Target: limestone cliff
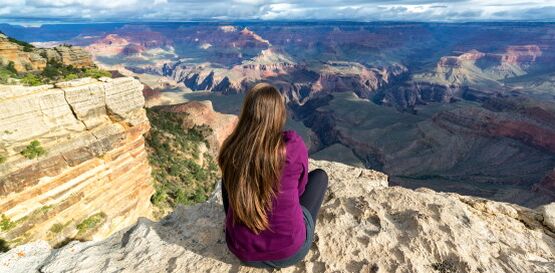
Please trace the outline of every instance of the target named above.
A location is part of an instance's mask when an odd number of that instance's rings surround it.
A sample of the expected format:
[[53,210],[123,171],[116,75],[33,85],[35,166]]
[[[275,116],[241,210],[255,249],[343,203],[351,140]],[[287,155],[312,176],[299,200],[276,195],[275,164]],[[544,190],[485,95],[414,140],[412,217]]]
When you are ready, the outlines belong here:
[[[422,188],[415,191],[398,187],[387,187],[387,175],[377,172],[324,161],[310,161],[311,168],[321,167],[330,174],[330,187],[323,205],[316,228],[316,238],[307,257],[296,266],[284,269],[279,272],[450,272],[555,272],[555,204],[534,210],[518,206],[450,193],[440,193]],[[103,241],[73,242],[59,250],[53,250],[44,242],[40,241],[18,247],[0,256],[0,272],[246,272],[268,272],[241,266],[227,249],[223,234],[223,214],[219,190],[209,201],[192,207],[180,207],[165,219],[158,223],[143,219],[130,229],[118,233]]]
[[0,86],[0,156],[4,159],[0,163],[0,211],[2,223],[0,231],[0,239],[12,245],[40,239],[48,240],[52,245],[70,238],[86,239],[91,238],[103,238],[116,231],[135,223],[138,217],[150,216],[150,197],[153,191],[143,134],[149,130],[150,126],[145,114],[141,83],[133,78],[101,79],[82,78],[78,80],[34,87],[10,86]]
[[[28,44],[25,46],[18,44],[3,34],[0,33],[0,65],[6,65],[10,62],[13,62],[15,70],[18,72],[33,72],[42,71],[46,66],[49,61],[61,63],[65,65],[71,65],[78,68],[85,67],[90,67],[94,66],[90,53],[79,47],[62,45],[51,48],[35,48]],[[23,44],[25,42],[19,42]]]

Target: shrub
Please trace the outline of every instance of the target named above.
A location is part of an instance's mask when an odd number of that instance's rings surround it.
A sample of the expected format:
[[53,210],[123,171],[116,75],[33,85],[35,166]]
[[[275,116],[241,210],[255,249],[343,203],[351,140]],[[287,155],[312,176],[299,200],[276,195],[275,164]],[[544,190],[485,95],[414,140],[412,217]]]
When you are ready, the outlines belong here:
[[7,159],[4,155],[0,154],[0,164],[1,164],[5,163]]
[[42,85],[43,83],[43,81],[36,75],[31,73],[27,73],[22,79],[21,77],[21,83],[28,86],[35,86]]
[[57,223],[52,225],[49,231],[56,234],[61,232],[65,227],[66,226],[60,223]]
[[29,44],[30,45],[26,45],[23,47],[23,51],[26,52],[32,52],[34,47],[33,46]]
[[11,220],[10,218],[3,214],[1,215],[0,224],[0,230],[5,231],[7,231],[15,227],[16,225],[16,223],[12,221]]
[[71,80],[84,77],[100,78],[101,77],[111,77],[111,73],[107,71],[96,68],[77,68],[71,65],[66,65],[60,62],[49,60],[45,68],[40,75],[43,82],[53,82],[61,80]]
[[95,214],[87,218],[77,225],[75,226],[78,230],[78,234],[82,234],[86,232],[88,230],[92,229],[96,227],[100,224],[103,223],[106,218],[107,217],[105,213],[101,212],[96,214]]
[[178,204],[188,205],[205,201],[213,189],[219,175],[217,166],[209,154],[205,152],[203,166],[197,163],[200,156],[200,145],[208,145],[206,138],[211,132],[211,128],[204,126],[183,129],[182,125],[188,114],[166,112],[156,109],[147,109],[147,115],[151,123],[152,127],[147,137],[149,160],[153,168],[152,176],[155,182],[156,193],[151,197],[151,202],[159,208],[174,207]]
[[84,77],[90,77],[98,79],[98,78],[103,77],[111,77],[111,73],[107,71],[101,69],[95,68],[86,68],[83,74]]
[[17,73],[16,72],[14,63],[10,61],[7,66],[4,66],[0,67],[0,84],[9,84],[9,79],[17,77]]
[[41,156],[46,154],[46,150],[42,147],[39,141],[35,140],[34,140],[20,153],[24,156],[29,159],[33,159]]
[[69,74],[64,77],[65,82],[66,81],[73,80],[78,78],[80,77],[76,74],[72,73]]
[[9,61],[7,66],[6,67],[7,70],[13,74],[17,74],[17,70],[15,68],[15,63],[13,61]]
[[157,189],[151,198],[151,202],[156,206],[161,206],[163,203],[168,197],[168,196],[165,190],[163,189]]
[[0,238],[0,253],[6,252],[10,250],[9,245],[9,243],[5,240]]
[[0,70],[0,84],[8,84],[9,82],[10,77],[8,73],[5,73],[1,68]]

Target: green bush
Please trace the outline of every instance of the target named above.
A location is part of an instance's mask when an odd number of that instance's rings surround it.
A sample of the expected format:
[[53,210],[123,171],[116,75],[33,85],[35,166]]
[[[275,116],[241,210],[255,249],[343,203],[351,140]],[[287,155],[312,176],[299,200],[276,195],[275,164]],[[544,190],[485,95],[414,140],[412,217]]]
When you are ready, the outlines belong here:
[[8,84],[10,78],[16,78],[17,76],[14,63],[10,61],[7,66],[0,66],[0,84]]
[[33,159],[41,156],[46,154],[46,150],[42,147],[39,141],[35,140],[34,140],[20,153],[24,156],[29,159]]
[[10,218],[3,214],[1,215],[0,224],[0,230],[3,231],[7,231],[15,227],[16,225],[16,223],[12,221],[11,220]]
[[21,83],[28,86],[36,86],[44,84],[42,80],[39,76],[36,75],[31,73],[27,73],[26,75],[21,78]]
[[78,234],[82,234],[89,230],[94,228],[104,222],[107,216],[105,213],[101,212],[96,214],[95,214],[87,218],[77,225],[75,226],[78,230]]
[[17,74],[17,70],[15,68],[15,63],[13,61],[9,61],[7,66],[6,67],[7,70],[13,74]]
[[0,164],[2,164],[6,162],[7,158],[3,155],[0,154]]
[[151,198],[151,202],[156,206],[160,206],[165,202],[168,197],[167,193],[166,193],[165,189],[156,189],[155,193],[153,194]]
[[111,73],[107,71],[96,68],[86,68],[83,74],[84,77],[90,77],[98,79],[98,78],[103,77],[111,77]]
[[80,77],[77,74],[71,73],[67,75],[65,75],[63,80],[66,81],[77,79]]
[[59,62],[50,60],[52,61],[48,61],[47,65],[40,75],[43,82],[54,82],[62,80],[66,81],[69,80],[86,77],[98,78],[103,77],[111,77],[111,73],[107,71],[96,68],[77,68],[71,65],[65,65]]
[[152,175],[154,179],[156,192],[151,198],[151,202],[156,206],[162,208],[172,208],[179,204],[188,205],[205,201],[213,189],[219,175],[217,166],[209,154],[205,153],[203,167],[197,163],[200,156],[200,145],[208,145],[206,138],[211,132],[210,127],[200,126],[189,129],[183,129],[182,125],[188,114],[167,112],[157,109],[147,109],[147,115],[151,124],[151,129],[146,138],[150,162],[153,167]]

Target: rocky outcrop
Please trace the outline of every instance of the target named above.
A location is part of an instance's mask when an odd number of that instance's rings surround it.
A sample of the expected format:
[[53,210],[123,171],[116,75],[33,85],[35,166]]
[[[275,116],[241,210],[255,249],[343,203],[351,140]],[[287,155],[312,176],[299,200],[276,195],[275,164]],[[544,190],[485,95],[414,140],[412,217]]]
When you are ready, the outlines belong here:
[[381,69],[375,68],[369,68],[358,63],[346,62],[328,62],[322,69],[318,71],[319,77],[312,87],[312,92],[355,92],[360,98],[372,98],[373,92],[383,87],[389,83],[391,79],[397,77],[406,71],[405,67],[395,64],[390,67]]
[[[547,272],[555,271],[555,234],[552,226],[553,212],[552,206],[536,210],[456,194],[440,193],[424,188],[415,191],[398,187],[387,187],[387,176],[377,172],[324,161],[310,161],[311,168],[324,168],[330,176],[330,185],[317,222],[315,240],[306,258],[295,266],[283,269],[279,272],[465,272]],[[60,249],[53,250],[42,241],[20,246],[0,256],[0,270],[8,272],[189,272],[263,272],[267,271],[242,266],[227,249],[222,228],[224,215],[218,188],[213,197],[207,202],[191,207],[179,207],[169,216],[158,223],[143,219],[130,229],[118,233],[103,241],[73,242]]]
[[214,109],[211,101],[191,101],[185,103],[167,106],[160,106],[155,108],[165,111],[179,113],[188,113],[188,118],[184,119],[184,124],[182,124],[183,129],[189,129],[195,126],[209,126],[213,132],[207,139],[208,142],[215,150],[213,154],[216,155],[217,151],[224,141],[232,132],[238,122],[238,118],[236,115],[224,114],[214,111]]
[[6,65],[10,62],[13,62],[15,70],[19,72],[26,71],[38,71],[44,69],[46,66],[46,60],[35,51],[29,48],[24,51],[24,47],[8,40],[8,37],[0,33],[0,65]]
[[[153,192],[143,134],[150,129],[144,110],[143,86],[134,78],[100,79],[85,78],[73,81],[35,87],[0,86],[0,154],[4,159],[0,166],[0,211],[6,225],[0,231],[0,238],[12,245],[40,239],[48,240],[52,244],[60,243],[68,238],[102,238],[135,222],[138,217],[151,215],[149,199]],[[22,155],[22,151],[29,148],[31,143],[36,141],[45,152],[37,157]]]
[[228,69],[207,64],[192,64],[181,62],[170,64],[165,64],[162,69],[163,74],[193,90],[213,91],[227,95],[246,92],[251,85],[260,81],[270,82],[277,87],[291,102],[302,103],[310,97],[323,93],[348,92],[355,92],[360,98],[372,98],[377,90],[386,86],[407,71],[406,67],[396,64],[386,67],[368,67],[356,62],[327,62],[321,65],[315,66],[294,62],[290,57],[271,48],[262,51],[258,56],[243,62]]
[[256,57],[229,68],[225,68],[208,64],[191,64],[181,61],[171,64],[165,64],[162,69],[162,74],[182,83],[192,90],[204,90],[217,92],[225,94],[235,94],[244,92],[249,85],[264,79],[269,79],[289,75],[304,67],[295,63],[287,56],[274,50],[268,49],[262,51]]
[[73,46],[57,46],[52,48],[38,49],[38,51],[41,56],[46,56],[47,61],[52,61],[62,63],[62,64],[79,68],[90,67],[94,66],[91,55],[90,53],[82,48]]
[[14,62],[14,67],[17,72],[34,72],[41,71],[45,68],[48,61],[52,61],[61,63],[65,65],[69,65],[80,68],[85,67],[91,67],[94,65],[90,54],[82,48],[78,47],[62,45],[51,48],[42,48],[26,47],[10,41],[7,36],[0,34],[0,65],[6,65],[10,62]]
[[122,53],[126,47],[131,43],[124,38],[116,34],[109,34],[84,48],[88,51],[95,54],[95,56],[114,56]]
[[497,81],[513,77],[525,75],[530,67],[537,62],[542,55],[542,51],[538,45],[511,45],[506,48],[505,52],[500,53],[492,52],[481,52],[477,50],[471,50],[463,53],[457,56],[445,56],[441,57],[436,66],[434,73],[426,73],[423,75],[416,75],[415,78],[418,81],[426,80],[431,82],[457,86],[468,85],[488,85],[501,86]]

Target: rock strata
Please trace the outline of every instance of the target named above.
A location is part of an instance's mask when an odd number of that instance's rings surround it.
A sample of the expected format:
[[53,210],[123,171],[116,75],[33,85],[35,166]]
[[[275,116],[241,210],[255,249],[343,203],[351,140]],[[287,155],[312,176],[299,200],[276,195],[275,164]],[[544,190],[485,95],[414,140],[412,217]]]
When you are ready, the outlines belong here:
[[[39,239],[47,240],[53,245],[70,238],[102,238],[135,222],[141,216],[150,216],[150,204],[149,199],[153,192],[143,134],[149,131],[150,125],[145,115],[142,85],[134,78],[100,79],[85,78],[73,81],[35,87],[0,86],[0,154],[4,159],[0,166],[0,214],[8,225],[0,230],[0,238],[11,246]],[[45,151],[44,155],[31,159],[24,156],[20,153],[36,140]]]
[[[307,257],[297,265],[279,272],[512,272],[553,272],[555,268],[555,231],[543,219],[552,219],[552,210],[533,210],[518,206],[450,193],[440,193],[424,188],[415,191],[398,187],[387,187],[387,176],[378,172],[325,161],[310,161],[311,168],[323,168],[330,174],[330,186],[317,223],[316,238]],[[0,271],[7,272],[231,272],[269,272],[263,270],[244,267],[227,250],[222,229],[223,216],[221,198],[217,189],[214,196],[207,202],[191,207],[180,207],[172,214],[158,223],[143,219],[130,229],[118,233],[103,241],[73,242],[61,249],[53,250],[46,244],[40,241],[18,247],[0,256]]]
[[236,115],[224,114],[214,111],[212,102],[207,100],[208,101],[194,101],[168,106],[159,106],[159,108],[164,111],[179,113],[187,113],[189,118],[185,119],[183,126],[184,129],[188,129],[197,126],[207,126],[211,128],[214,133],[209,136],[208,143],[216,149],[213,154],[217,154],[217,150],[222,145],[224,141],[233,131],[238,121],[238,117]]
[[0,65],[6,65],[12,61],[17,72],[35,72],[42,71],[46,66],[48,62],[57,62],[79,68],[86,67],[90,67],[94,66],[90,53],[89,53],[82,48],[73,46],[61,45],[50,48],[43,48],[25,47],[9,40],[7,36],[0,34]]

